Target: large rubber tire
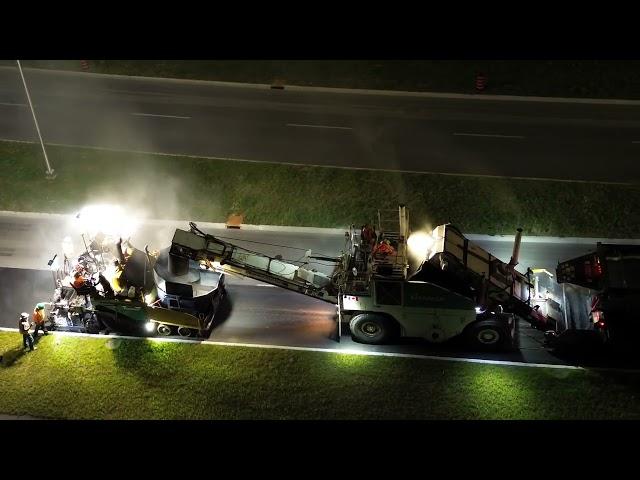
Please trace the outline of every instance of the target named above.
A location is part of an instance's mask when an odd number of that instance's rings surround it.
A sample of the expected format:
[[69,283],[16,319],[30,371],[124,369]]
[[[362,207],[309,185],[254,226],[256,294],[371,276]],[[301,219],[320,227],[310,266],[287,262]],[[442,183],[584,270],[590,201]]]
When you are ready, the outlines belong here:
[[351,320],[349,325],[352,336],[357,342],[368,344],[382,344],[390,340],[396,333],[397,329],[393,320],[381,315],[365,313],[357,315]]
[[86,326],[86,333],[93,334],[99,334],[100,331],[106,327],[99,317],[96,316],[96,318],[93,318],[87,321]]
[[169,336],[173,334],[174,333],[172,328],[171,327],[171,326],[165,324],[159,323],[156,327],[156,334],[159,336]]
[[118,331],[116,321],[116,314],[109,312],[104,312],[100,311],[96,312],[96,316],[99,322],[100,327],[104,327],[107,331],[111,332],[114,331]]
[[181,337],[191,337],[193,334],[193,330],[187,327],[178,327],[177,332]]
[[497,351],[506,350],[511,344],[510,336],[507,328],[499,322],[495,321],[480,321],[470,325],[465,332],[467,341],[471,344],[472,348],[483,351]]

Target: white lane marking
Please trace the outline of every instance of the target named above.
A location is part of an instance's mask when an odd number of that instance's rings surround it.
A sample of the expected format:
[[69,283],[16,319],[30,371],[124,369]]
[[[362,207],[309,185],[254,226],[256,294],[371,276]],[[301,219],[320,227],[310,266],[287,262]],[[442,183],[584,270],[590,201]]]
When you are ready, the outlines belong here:
[[[85,145],[46,142],[47,145],[66,147],[81,148],[105,151],[144,154],[202,159],[219,160],[252,163],[284,165],[351,170],[393,173],[404,173],[426,175],[439,175],[459,177],[468,177],[523,180],[559,182],[564,183],[574,183],[634,186],[638,183],[630,182],[623,182],[546,178],[479,174],[439,172],[363,167],[350,167],[334,165],[327,165],[291,162],[282,162],[248,159],[229,157],[218,157],[203,155],[197,155],[157,152],[141,150],[130,150],[114,148]],[[19,143],[37,144],[37,141],[17,140],[12,139],[0,138],[0,141]]]
[[[205,340],[153,337],[140,337],[113,335],[103,335],[69,332],[63,332],[53,331],[52,334],[56,335],[81,337],[98,339],[105,338],[123,339],[139,341],[147,341],[197,344],[223,346],[284,350],[318,352],[370,356],[409,358],[422,360],[445,361],[468,363],[473,363],[503,366],[578,370],[587,371],[591,370],[598,371],[610,371],[640,374],[640,370],[632,369],[599,368],[599,367],[590,368],[568,365],[546,364],[467,358],[422,355],[347,349],[337,349],[313,347],[301,347],[277,345],[230,342],[220,342]],[[0,331],[18,332],[17,328],[0,327]]]
[[139,113],[132,113],[130,114],[136,116],[155,117],[168,118],[185,119],[189,119],[192,117],[184,116],[164,115],[157,114]]
[[514,135],[510,135],[490,134],[486,134],[464,133],[453,133],[454,136],[462,136],[483,137],[504,138],[514,138],[521,139],[525,138],[524,136]]
[[273,288],[277,287],[275,285],[267,284],[258,284],[255,286],[266,287],[275,287]]
[[5,106],[13,106],[24,107],[28,106],[26,104],[16,103],[8,103],[0,102],[0,105]]
[[335,129],[348,130],[352,130],[354,129],[350,127],[336,126],[314,125],[304,124],[286,124],[286,126],[293,127],[299,127],[314,128]]

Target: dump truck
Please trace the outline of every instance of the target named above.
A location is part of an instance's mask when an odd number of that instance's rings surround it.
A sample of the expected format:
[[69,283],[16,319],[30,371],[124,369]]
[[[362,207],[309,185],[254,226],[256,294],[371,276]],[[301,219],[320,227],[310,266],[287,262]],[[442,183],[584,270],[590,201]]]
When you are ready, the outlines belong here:
[[598,243],[593,252],[558,263],[555,281],[551,272],[541,271],[535,272],[533,304],[547,318],[550,328],[548,332],[552,344],[563,345],[578,338],[588,341],[596,340],[601,344],[623,347],[631,346],[640,333],[640,246],[615,244]]

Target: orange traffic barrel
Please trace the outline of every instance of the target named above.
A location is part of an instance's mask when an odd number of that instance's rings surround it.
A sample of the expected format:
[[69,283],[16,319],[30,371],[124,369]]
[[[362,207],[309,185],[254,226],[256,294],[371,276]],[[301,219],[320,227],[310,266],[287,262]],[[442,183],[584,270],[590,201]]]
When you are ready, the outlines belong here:
[[486,89],[487,79],[486,75],[482,73],[478,73],[476,76],[475,86],[476,92],[482,92]]

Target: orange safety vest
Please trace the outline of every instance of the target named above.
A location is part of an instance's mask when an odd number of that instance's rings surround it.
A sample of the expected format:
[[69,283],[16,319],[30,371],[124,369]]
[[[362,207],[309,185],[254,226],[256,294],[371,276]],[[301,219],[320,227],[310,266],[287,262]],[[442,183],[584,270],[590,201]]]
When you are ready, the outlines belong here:
[[385,242],[382,242],[375,247],[374,253],[387,254],[391,254],[395,253],[395,250],[390,245]]
[[73,283],[73,287],[77,289],[81,287],[82,287],[85,282],[85,281],[84,277],[80,276],[76,278]]
[[33,315],[33,319],[34,323],[39,324],[43,324],[45,320],[44,313],[44,309],[40,309],[42,310],[34,310]]

